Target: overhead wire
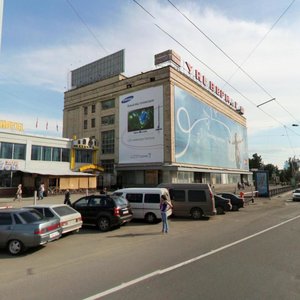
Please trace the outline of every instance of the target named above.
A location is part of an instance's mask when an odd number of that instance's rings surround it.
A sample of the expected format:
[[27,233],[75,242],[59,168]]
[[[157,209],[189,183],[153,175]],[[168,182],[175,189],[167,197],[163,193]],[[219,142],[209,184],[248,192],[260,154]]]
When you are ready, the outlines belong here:
[[[224,78],[220,75],[207,64],[201,60],[190,50],[164,29],[159,25],[156,23],[153,24],[170,38],[178,44],[184,49],[193,57],[207,68],[214,74],[223,81],[225,82],[235,91],[241,96],[265,114],[276,122],[283,126],[285,126],[285,124],[275,118],[275,117],[268,113],[264,110],[256,105],[253,101],[246,96],[237,89]],[[139,6],[150,16],[154,19],[156,20],[156,18],[143,6],[136,0],[132,1],[137,4]],[[287,127],[288,129],[298,136],[300,136],[298,133]]]
[[94,33],[90,28],[88,25],[80,15],[78,12],[69,0],[66,0],[66,1],[76,15],[79,19],[96,41],[98,45],[103,49],[101,50],[104,50],[107,55],[108,53],[107,49],[102,45],[102,44]]
[[226,80],[226,83],[230,81],[230,80],[233,76],[239,69],[245,75],[252,81],[271,98],[274,98],[275,102],[296,121],[299,122],[294,116],[277,101],[275,97],[274,97],[256,80],[247,72],[242,68],[242,66],[250,57],[258,47],[272,30],[276,25],[293,4],[296,0],[293,0],[273,24],[269,30],[263,37],[250,53],[244,61],[240,64],[239,64],[229,55],[211,38],[185,14],[170,0],[166,0],[187,20],[190,23],[207,39],[224,55],[237,67],[236,71]]

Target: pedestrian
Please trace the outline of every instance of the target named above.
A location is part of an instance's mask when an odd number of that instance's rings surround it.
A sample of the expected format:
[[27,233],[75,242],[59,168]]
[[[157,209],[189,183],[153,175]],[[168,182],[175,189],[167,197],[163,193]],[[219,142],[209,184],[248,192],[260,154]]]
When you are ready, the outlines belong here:
[[168,233],[169,228],[168,223],[168,216],[167,214],[168,210],[172,209],[173,207],[172,203],[169,201],[168,200],[167,196],[163,194],[161,197],[160,206],[161,215],[162,219],[162,233]]
[[65,204],[66,204],[70,206],[71,206],[70,196],[70,192],[68,188],[65,193],[64,205]]
[[42,200],[44,198],[44,194],[45,188],[44,183],[41,183],[39,187],[38,195],[39,193],[38,198],[38,200]]
[[101,190],[100,194],[105,195],[107,195],[107,189],[105,186],[102,191]]
[[21,201],[22,199],[22,184],[19,184],[18,186],[14,200],[14,201],[16,200]]

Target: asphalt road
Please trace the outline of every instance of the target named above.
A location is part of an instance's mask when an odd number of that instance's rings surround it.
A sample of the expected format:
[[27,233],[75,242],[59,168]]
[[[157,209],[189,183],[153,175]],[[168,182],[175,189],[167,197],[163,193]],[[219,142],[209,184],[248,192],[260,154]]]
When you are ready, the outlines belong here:
[[[18,257],[10,257],[4,250],[0,251],[0,300],[13,299],[98,299],[101,295],[106,299],[249,299],[300,299],[300,242],[300,202],[291,202],[291,192],[271,199],[259,199],[237,212],[230,212],[225,215],[216,216],[208,220],[194,221],[186,219],[171,219],[170,224],[170,234],[161,235],[161,224],[149,225],[139,222],[133,222],[125,226],[107,233],[101,233],[93,228],[84,228],[77,234],[69,235],[47,245],[26,252]],[[49,202],[61,202],[60,198],[44,198]]]

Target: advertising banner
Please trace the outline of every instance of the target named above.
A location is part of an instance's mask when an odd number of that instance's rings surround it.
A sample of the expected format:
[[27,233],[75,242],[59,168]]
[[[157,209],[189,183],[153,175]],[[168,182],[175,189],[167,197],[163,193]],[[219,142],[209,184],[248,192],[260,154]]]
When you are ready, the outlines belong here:
[[175,156],[176,162],[216,167],[244,170],[249,170],[248,161],[247,138],[247,131],[245,127],[234,121],[220,112],[191,95],[185,91],[175,86],[175,109],[174,113],[175,127]]
[[157,87],[149,88],[120,96],[120,107],[119,138],[119,163],[138,163],[159,162],[163,162],[163,89],[162,85]]

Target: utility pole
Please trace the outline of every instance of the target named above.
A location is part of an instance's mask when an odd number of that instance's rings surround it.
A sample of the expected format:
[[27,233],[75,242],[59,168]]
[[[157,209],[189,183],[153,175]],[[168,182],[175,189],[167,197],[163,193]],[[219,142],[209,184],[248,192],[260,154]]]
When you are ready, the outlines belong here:
[[3,14],[4,0],[0,0],[0,51],[1,53],[1,48],[2,34],[2,30],[3,18]]

